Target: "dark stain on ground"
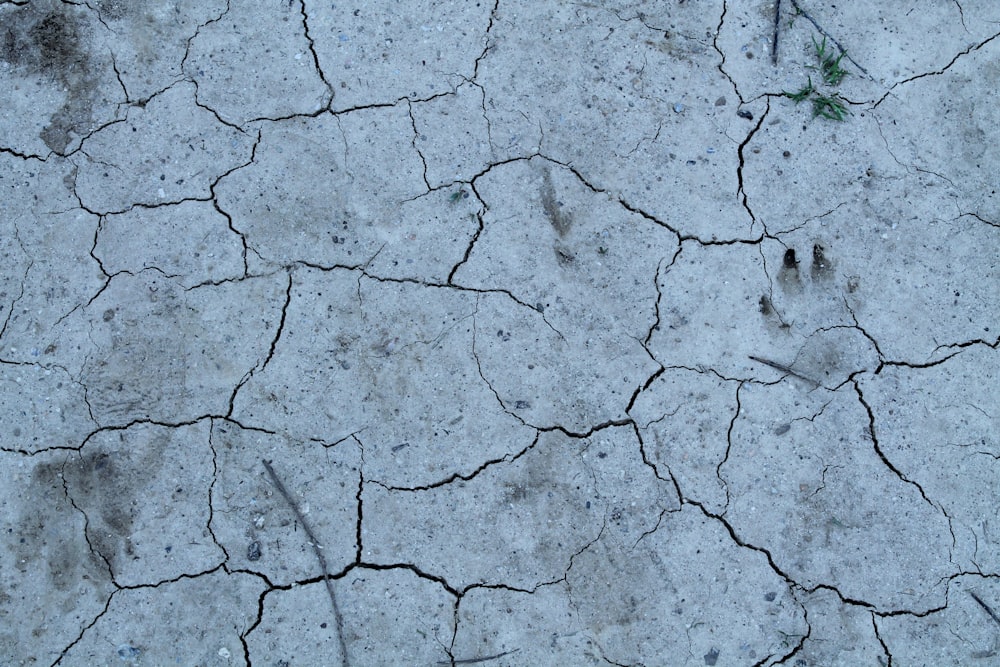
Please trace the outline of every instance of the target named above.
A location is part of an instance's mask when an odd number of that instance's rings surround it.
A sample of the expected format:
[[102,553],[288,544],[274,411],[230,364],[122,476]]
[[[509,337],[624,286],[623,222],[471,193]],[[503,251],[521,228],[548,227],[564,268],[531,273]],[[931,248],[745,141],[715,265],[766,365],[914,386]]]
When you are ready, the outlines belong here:
[[794,249],[790,248],[785,251],[783,259],[783,268],[789,270],[797,270],[798,262],[796,258],[796,254]]
[[794,249],[788,248],[785,252],[783,258],[782,266],[778,276],[779,282],[784,288],[796,291],[801,289],[801,281],[799,273],[798,260]]
[[546,169],[543,172],[543,183],[541,191],[541,201],[543,209],[550,223],[557,233],[560,238],[565,237],[572,225],[572,219],[570,215],[562,210],[562,204],[557,200],[550,170]]
[[77,21],[64,9],[42,12],[39,4],[32,3],[14,8],[9,7],[0,11],[3,27],[3,47],[0,51],[0,59],[28,74],[45,75],[64,81],[66,73],[86,66],[87,58],[80,48],[80,28]]
[[833,270],[833,264],[825,253],[824,247],[818,243],[813,245],[811,272],[811,277],[815,280],[832,276]]
[[89,54],[82,46],[88,27],[82,18],[88,10],[67,4],[34,2],[23,5],[7,5],[0,8],[0,60],[10,64],[21,77],[57,83],[58,88],[66,91],[66,97],[61,108],[52,115],[50,122],[39,136],[51,150],[58,153],[63,152],[71,142],[74,134],[83,134],[92,120],[93,100],[97,86]]
[[84,508],[88,516],[87,532],[92,546],[111,566],[115,565],[120,553],[129,551],[133,520],[128,505],[133,495],[127,485],[128,469],[122,469],[123,459],[127,458],[123,453],[100,451],[75,457],[68,461],[63,471],[71,496],[79,507]]
[[[59,591],[79,591],[81,586],[100,587],[109,580],[106,566],[90,549],[82,533],[75,529],[81,525],[82,517],[66,495],[63,483],[63,461],[58,460],[39,464],[32,471],[30,484],[23,490],[22,512],[17,521],[18,532],[17,539],[8,541],[8,547],[14,552],[16,567],[23,574],[39,570],[46,572],[53,589]],[[71,595],[65,599],[70,607],[77,603],[77,595]]]
[[773,308],[771,304],[770,299],[767,295],[762,295],[759,300],[759,309],[761,314],[765,316],[770,316],[773,312]]
[[99,10],[102,18],[106,20],[119,20],[126,16],[132,8],[128,2],[123,2],[119,0],[102,0],[98,5]]

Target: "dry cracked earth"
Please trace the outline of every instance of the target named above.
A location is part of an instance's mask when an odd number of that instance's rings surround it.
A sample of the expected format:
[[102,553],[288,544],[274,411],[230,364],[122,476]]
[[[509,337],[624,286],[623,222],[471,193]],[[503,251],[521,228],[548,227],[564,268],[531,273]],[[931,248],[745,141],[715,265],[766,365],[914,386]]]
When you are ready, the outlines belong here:
[[1000,664],[1000,195],[1000,99],[1000,7],[990,0],[924,0],[837,4],[810,0],[600,1],[20,0],[0,2],[0,508],[0,665],[43,665],[993,665]]

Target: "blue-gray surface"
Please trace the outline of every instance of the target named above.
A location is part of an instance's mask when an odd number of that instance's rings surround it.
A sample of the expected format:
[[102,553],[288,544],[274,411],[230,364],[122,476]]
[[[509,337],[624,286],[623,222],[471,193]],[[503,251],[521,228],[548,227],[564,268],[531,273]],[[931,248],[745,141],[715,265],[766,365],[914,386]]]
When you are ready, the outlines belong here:
[[905,3],[537,1],[92,0],[0,1],[0,665],[126,665],[988,665],[1000,660],[1000,246],[999,147],[1000,10],[992,0]]

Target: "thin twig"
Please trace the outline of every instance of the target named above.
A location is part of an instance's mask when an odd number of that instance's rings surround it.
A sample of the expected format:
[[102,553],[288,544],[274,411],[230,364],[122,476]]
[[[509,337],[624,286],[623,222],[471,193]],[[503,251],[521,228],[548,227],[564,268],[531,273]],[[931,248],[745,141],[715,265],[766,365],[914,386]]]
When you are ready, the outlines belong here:
[[824,36],[830,39],[837,47],[857,69],[863,73],[870,79],[872,78],[870,74],[847,53],[845,48],[812,17],[809,13],[802,9],[796,0],[792,0],[792,4],[799,15],[803,16]]
[[326,586],[332,605],[335,617],[337,636],[342,658],[342,664],[347,667],[348,663],[348,655],[342,629],[342,617],[333,587],[325,557],[322,552],[322,548],[304,515],[296,504],[268,461],[261,460],[271,479],[280,494],[291,507],[298,521],[302,526],[312,547],[321,568]]
[[812,385],[814,389],[820,387],[822,384],[814,380],[797,372],[788,366],[771,360],[751,355],[748,355],[750,359],[781,371],[806,382]]
[[493,655],[476,658],[460,659],[455,659],[451,661],[440,661],[436,664],[443,665],[475,664],[497,659],[514,653],[521,649],[514,649]]
[[1000,618],[987,603],[984,602],[976,593],[969,591],[969,593],[972,597],[986,612],[997,624],[1000,624]]
[[772,64],[777,66],[778,42],[780,17],[781,0],[776,0],[773,31],[772,52]]

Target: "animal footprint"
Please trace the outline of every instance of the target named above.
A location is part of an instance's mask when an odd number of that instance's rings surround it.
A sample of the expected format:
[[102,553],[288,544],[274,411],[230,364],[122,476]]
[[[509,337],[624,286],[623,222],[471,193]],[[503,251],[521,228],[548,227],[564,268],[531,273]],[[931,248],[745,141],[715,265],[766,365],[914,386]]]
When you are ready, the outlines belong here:
[[[792,351],[786,358],[774,360],[827,387],[839,384],[855,371],[876,366],[878,356],[873,344],[857,326],[850,308],[851,299],[859,285],[857,277],[840,275],[831,253],[825,245],[815,242],[801,254],[793,247],[786,247],[780,254],[780,263],[764,259],[773,288],[759,298],[759,310],[776,337],[791,338],[779,346]],[[769,267],[779,264],[776,273]]]

